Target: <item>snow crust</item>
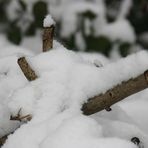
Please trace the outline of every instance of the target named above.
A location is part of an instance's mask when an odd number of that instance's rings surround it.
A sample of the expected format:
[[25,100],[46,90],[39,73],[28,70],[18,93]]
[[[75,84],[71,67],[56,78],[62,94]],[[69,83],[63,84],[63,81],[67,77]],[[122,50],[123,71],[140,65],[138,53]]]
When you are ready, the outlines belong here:
[[55,21],[53,20],[52,16],[48,14],[45,18],[43,22],[43,27],[52,27],[50,26],[55,25]]
[[[5,119],[0,124],[1,137],[2,136],[17,128],[18,128],[13,134],[9,136],[3,148],[48,148],[46,147],[55,148],[80,148],[84,147],[89,148],[112,148],[116,147],[123,148],[136,148],[137,146],[130,142],[131,138],[136,136],[140,138],[146,148],[148,145],[148,136],[146,132],[140,128],[139,124],[135,123],[134,119],[123,110],[124,107],[116,105],[110,113],[104,111],[92,116],[84,116],[81,111],[82,104],[87,101],[87,99],[101,93],[103,93],[117,84],[121,83],[121,82],[137,76],[148,68],[148,52],[144,51],[131,55],[124,59],[122,59],[117,62],[108,63],[110,62],[101,55],[99,59],[102,64],[103,62],[103,67],[96,67],[96,60],[97,55],[91,58],[87,55],[74,52],[66,49],[60,44],[55,42],[54,49],[48,52],[35,55],[22,49],[9,48],[14,52],[2,55],[6,48],[0,47],[0,82],[1,80],[0,86],[2,91],[0,91],[0,103],[1,119]],[[27,60],[38,76],[38,79],[29,83],[24,76],[17,63],[17,59],[21,56],[25,56]],[[20,114],[23,116],[31,113],[33,117],[31,121],[26,124],[21,125],[22,123],[11,121],[9,119],[10,115],[16,115],[21,108]],[[6,131],[2,129],[7,129]],[[95,64],[93,61],[94,58]]]

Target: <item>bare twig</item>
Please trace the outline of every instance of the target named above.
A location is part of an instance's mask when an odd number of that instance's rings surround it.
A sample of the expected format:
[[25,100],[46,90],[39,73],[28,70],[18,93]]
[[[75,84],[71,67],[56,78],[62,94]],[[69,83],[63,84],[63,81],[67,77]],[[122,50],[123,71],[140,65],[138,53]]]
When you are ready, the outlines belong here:
[[20,121],[20,122],[24,120],[26,121],[30,121],[32,118],[32,117],[29,113],[28,115],[22,116],[10,116],[10,120],[13,120]]
[[16,116],[12,116],[11,114],[10,119],[11,120],[21,121],[19,122],[23,121],[29,121],[33,118],[32,117],[30,114],[23,116],[21,116],[21,108],[20,108]]

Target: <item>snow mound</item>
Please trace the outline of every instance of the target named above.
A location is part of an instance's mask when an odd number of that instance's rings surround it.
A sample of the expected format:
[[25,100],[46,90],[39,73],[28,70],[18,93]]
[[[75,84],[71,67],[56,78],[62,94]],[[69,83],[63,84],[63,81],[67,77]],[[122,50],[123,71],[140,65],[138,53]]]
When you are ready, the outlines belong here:
[[[23,116],[31,113],[33,117],[31,121],[23,125],[14,132],[14,134],[10,135],[3,148],[48,148],[46,147],[55,148],[75,148],[73,147],[81,148],[85,147],[86,148],[112,148],[116,147],[125,148],[136,148],[136,145],[130,142],[130,138],[137,136],[141,139],[145,146],[148,146],[148,135],[139,129],[132,120],[128,123],[123,120],[105,118],[97,116],[98,117],[88,117],[83,115],[81,111],[81,106],[89,98],[106,91],[110,88],[132,77],[136,77],[141,73],[148,69],[148,65],[147,61],[148,57],[148,53],[144,51],[138,53],[130,56],[115,63],[109,63],[104,66],[99,68],[92,62],[90,62],[81,55],[66,49],[57,43],[51,51],[37,55],[27,54],[23,53],[31,66],[35,71],[39,78],[34,81],[28,82],[21,71],[17,63],[17,59],[21,56],[17,53],[5,57],[0,59],[0,67],[1,79],[0,87],[2,87],[0,94],[0,111],[5,107],[5,113],[7,110],[6,122],[10,122],[11,125],[7,125],[11,131],[20,126],[20,123],[15,123],[12,121],[8,121],[8,115],[16,115],[21,108],[20,114]],[[113,116],[122,118],[121,114],[123,115],[122,111],[115,108]],[[7,126],[4,125],[0,123],[0,127]],[[103,58],[100,58],[100,62],[103,62]],[[127,114],[122,117],[128,116]]]

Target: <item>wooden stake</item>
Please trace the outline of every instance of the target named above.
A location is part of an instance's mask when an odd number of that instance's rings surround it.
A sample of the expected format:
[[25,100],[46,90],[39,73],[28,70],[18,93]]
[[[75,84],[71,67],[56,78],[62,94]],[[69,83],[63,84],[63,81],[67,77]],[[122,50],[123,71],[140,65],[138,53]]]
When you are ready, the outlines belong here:
[[119,85],[118,85],[111,89],[106,92],[106,93],[98,95],[94,97],[89,99],[88,102],[83,105],[82,110],[85,115],[90,115],[105,109],[107,109],[114,104],[126,98],[127,97],[145,89],[148,88],[148,71],[144,72],[146,73],[140,75],[137,77],[133,79],[131,79],[125,82],[123,82]]
[[26,57],[22,57],[18,59],[18,63],[21,69],[25,76],[28,80],[28,81],[32,81],[36,79],[37,78],[37,74],[36,76],[35,72],[28,63],[26,59],[24,58]]
[[48,27],[44,27],[43,36],[43,52],[44,52],[48,51],[53,48],[53,40],[54,32],[55,28],[53,24],[52,26]]

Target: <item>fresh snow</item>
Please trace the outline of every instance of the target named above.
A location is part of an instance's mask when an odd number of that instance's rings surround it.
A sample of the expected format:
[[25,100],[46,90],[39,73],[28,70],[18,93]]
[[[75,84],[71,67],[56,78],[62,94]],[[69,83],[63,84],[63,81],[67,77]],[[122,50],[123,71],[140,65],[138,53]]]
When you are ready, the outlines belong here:
[[[0,35],[0,120],[0,137],[13,132],[8,139],[2,148],[79,148],[137,148],[137,146],[130,142],[132,137],[137,137],[141,140],[140,148],[148,148],[148,128],[147,124],[148,100],[147,102],[148,91],[147,89],[128,98],[111,107],[111,112],[102,111],[90,116],[84,116],[81,110],[82,104],[92,97],[101,93],[105,93],[109,89],[122,82],[135,77],[142,73],[148,69],[148,52],[144,51],[138,52],[123,59],[118,54],[116,45],[110,56],[117,60],[114,62],[100,54],[92,53],[74,52],[66,49],[55,40],[53,50],[45,53],[41,53],[41,31],[37,31],[35,38],[31,37],[25,38],[21,44],[24,48],[11,45]],[[134,43],[136,39],[135,33],[130,23],[125,18],[132,4],[131,0],[122,1],[122,5],[116,21],[108,24],[105,18],[106,13],[104,0],[94,0],[93,4],[88,1],[84,3],[84,0],[77,1],[73,0],[50,0],[50,12],[54,18],[62,23],[62,28],[61,37],[68,37],[77,30],[78,21],[77,14],[90,10],[97,15],[97,19],[91,22],[87,20],[85,23],[86,34],[90,34],[90,24],[96,28],[95,35],[101,35],[108,36],[111,41],[118,41]],[[39,77],[34,81],[28,82],[17,63],[18,58],[24,56]],[[29,20],[33,20],[31,7],[36,0],[25,0],[28,5],[25,15],[24,15],[26,22],[19,22],[18,24],[21,28],[25,29]],[[20,11],[20,6],[16,0],[10,2],[11,6],[6,8],[10,20],[16,19],[17,15],[16,9]],[[22,116],[29,114],[34,118],[29,122],[10,121],[10,115],[17,115],[19,111]],[[77,32],[76,37],[77,37],[76,44],[83,51],[86,47],[81,32]],[[43,27],[49,27],[55,23],[51,16],[47,15],[44,20]]]
[[118,20],[112,23],[106,24],[104,24],[101,28],[101,30],[98,30],[98,34],[101,35],[108,37],[111,41],[119,41],[131,43],[134,43],[136,39],[135,33],[133,28],[131,24],[125,19],[118,19]]
[[53,20],[52,16],[48,14],[45,18],[43,22],[43,26],[46,27],[52,27],[50,26],[55,25],[55,21]]
[[[84,116],[81,111],[82,104],[87,101],[87,99],[101,93],[103,93],[117,84],[121,83],[121,82],[137,76],[148,68],[148,62],[147,64],[148,54],[146,51],[142,51],[115,62],[109,62],[109,60],[103,56],[95,53],[91,55],[83,53],[76,53],[66,49],[55,40],[53,50],[35,55],[33,53],[17,47],[13,46],[4,47],[3,44],[0,44],[0,58],[1,56],[0,65],[0,91],[0,109],[1,113],[0,115],[3,120],[0,124],[0,137],[11,132],[18,128],[14,133],[9,136],[3,148],[48,148],[46,147],[55,148],[72,148],[76,147],[80,148],[84,147],[89,148],[112,148],[116,147],[125,148],[136,148],[136,145],[130,142],[131,137],[139,137],[142,143],[146,148],[148,145],[148,134],[142,129],[140,124],[136,122],[131,113],[124,110],[126,108],[126,103],[122,105],[115,105],[112,112],[103,111],[91,116]],[[17,63],[17,59],[22,56],[25,56],[27,60],[38,76],[39,77],[35,81],[29,82],[27,80],[20,69]],[[20,114],[23,116],[29,114],[33,116],[32,120],[26,124],[22,125],[22,123],[9,120],[10,115],[16,115],[21,108]],[[95,67],[100,64],[104,65],[101,67]]]
[[68,4],[64,7],[63,8],[61,19],[62,23],[61,28],[62,26],[61,32],[61,36],[64,37],[69,37],[69,36],[77,31],[78,24],[80,23],[78,17],[78,15],[87,11],[90,11],[100,18],[104,21],[104,15],[105,11],[103,6],[102,8],[102,5],[96,5],[98,4],[94,5],[93,3],[87,2],[83,2],[83,1],[81,2],[74,2],[68,5]]
[[126,18],[128,13],[130,12],[130,8],[131,8],[133,2],[131,1],[133,0],[125,0],[121,2],[120,10],[118,16],[118,18],[116,19]]
[[79,48],[83,50],[85,49],[85,46],[82,35],[79,33],[78,29],[80,22],[80,15],[81,13],[89,11],[95,14],[96,16],[95,20],[89,20],[85,19],[85,32],[87,35],[90,34],[90,25],[94,26],[96,36],[102,36],[102,35],[108,38],[112,41],[119,41],[123,42],[134,43],[136,39],[135,31],[134,30],[132,26],[126,18],[126,16],[132,4],[131,0],[124,0],[121,5],[120,11],[115,21],[111,23],[108,23],[106,19],[106,13],[104,1],[100,1],[96,0],[92,3],[88,1],[75,1],[77,2],[70,1],[59,6],[51,6],[51,12],[54,17],[61,21],[61,31],[60,33],[61,37],[66,38],[70,37],[71,35],[75,34],[76,38],[76,43]]

